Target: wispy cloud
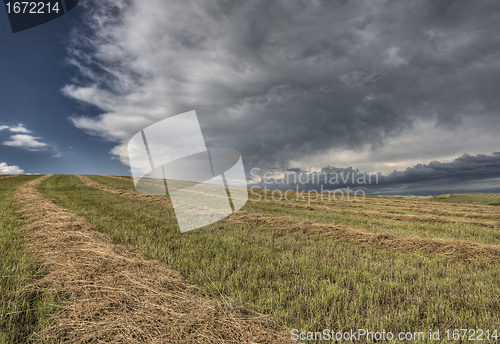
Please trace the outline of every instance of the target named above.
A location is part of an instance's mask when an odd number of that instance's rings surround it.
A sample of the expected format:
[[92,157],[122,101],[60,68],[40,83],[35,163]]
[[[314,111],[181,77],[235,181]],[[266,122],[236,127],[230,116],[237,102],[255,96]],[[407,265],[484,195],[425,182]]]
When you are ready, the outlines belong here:
[[15,135],[11,135],[10,140],[2,142],[3,145],[17,147],[26,149],[32,151],[36,151],[44,147],[49,146],[45,143],[37,141],[41,137],[35,137],[30,135],[20,134]]
[[25,128],[24,124],[19,124],[16,126],[5,126],[7,125],[0,126],[0,131],[3,130],[9,130],[10,132],[19,133],[31,133],[31,131],[26,128]]
[[7,163],[3,162],[1,162],[0,165],[0,174],[20,174],[24,173],[24,170],[15,165],[11,166],[7,165]]
[[49,146],[48,144],[40,141],[43,138],[30,135],[32,131],[26,128],[24,124],[20,123],[14,126],[10,126],[4,125],[0,126],[0,131],[6,130],[11,133],[16,133],[12,135],[6,140],[2,142],[2,145],[16,147],[26,149],[30,151],[38,151],[45,147]]

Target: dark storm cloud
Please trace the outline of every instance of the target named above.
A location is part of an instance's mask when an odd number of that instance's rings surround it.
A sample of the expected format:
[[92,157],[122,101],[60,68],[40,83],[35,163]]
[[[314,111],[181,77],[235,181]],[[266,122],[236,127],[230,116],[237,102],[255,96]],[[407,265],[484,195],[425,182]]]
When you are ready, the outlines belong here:
[[[247,166],[288,166],[291,160],[297,161],[335,149],[360,150],[367,145],[382,150],[386,140],[411,127],[416,119],[435,121],[442,131],[458,129],[467,118],[474,117],[479,130],[498,125],[500,67],[500,3],[493,1],[342,1],[286,0],[181,2],[169,1],[144,2],[136,0],[125,6],[116,1],[94,4],[100,9],[91,12],[93,22],[98,24],[94,32],[82,31],[79,43],[92,47],[82,56],[83,46],[72,45],[70,51],[73,61],[91,81],[66,87],[65,94],[101,107],[105,112],[99,119],[74,118],[73,122],[80,128],[122,143],[114,152],[123,158],[126,140],[145,126],[162,118],[194,109],[198,112],[208,145],[234,148],[240,151]],[[109,73],[110,78],[92,75],[92,64]],[[106,6],[120,11],[120,20],[106,16]]]
[[466,154],[448,163],[434,161],[427,164],[420,164],[407,168],[404,172],[395,171],[387,176],[379,174],[372,174],[350,168],[338,168],[331,166],[323,168],[321,172],[297,171],[290,173],[290,169],[282,172],[276,171],[269,172],[265,175],[258,170],[252,170],[252,176],[258,176],[263,178],[250,186],[269,189],[294,190],[315,190],[319,191],[349,188],[354,191],[361,190],[371,194],[403,194],[430,195],[454,192],[500,192],[500,152],[496,152],[491,155],[472,155]]
[[419,164],[408,169],[402,172],[394,172],[386,177],[382,176],[380,179],[379,187],[375,186],[370,189],[374,192],[393,193],[399,193],[403,191],[406,193],[429,194],[436,194],[449,193],[452,189],[456,192],[500,192],[500,153],[496,152],[491,155],[486,155],[482,154],[474,156],[465,154],[449,163],[445,163],[434,161],[428,164]]

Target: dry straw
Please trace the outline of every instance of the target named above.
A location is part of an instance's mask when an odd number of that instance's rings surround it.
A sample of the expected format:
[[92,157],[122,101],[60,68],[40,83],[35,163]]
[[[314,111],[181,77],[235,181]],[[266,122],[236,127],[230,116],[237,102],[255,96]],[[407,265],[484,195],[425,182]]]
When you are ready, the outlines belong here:
[[202,296],[196,286],[190,285],[176,272],[156,262],[143,259],[139,254],[124,247],[113,244],[108,237],[96,231],[94,227],[83,219],[57,206],[36,191],[35,187],[50,175],[22,185],[16,192],[16,200],[21,207],[28,225],[24,229],[24,233],[37,258],[38,277],[30,288],[55,295],[59,298],[60,311],[55,314],[48,327],[33,335],[33,341],[69,343],[278,343],[291,342],[287,330],[270,317],[258,314],[228,301],[222,302]]

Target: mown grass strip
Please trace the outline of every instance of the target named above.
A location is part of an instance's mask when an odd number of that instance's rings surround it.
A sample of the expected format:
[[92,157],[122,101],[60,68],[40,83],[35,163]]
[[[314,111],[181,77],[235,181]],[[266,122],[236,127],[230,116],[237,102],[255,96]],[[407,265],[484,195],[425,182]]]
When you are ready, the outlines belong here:
[[[435,215],[431,217],[418,217],[405,215],[389,214],[365,213],[347,211],[343,213],[336,208],[330,210],[324,206],[318,206],[312,205],[308,207],[299,204],[284,202],[248,202],[242,210],[252,214],[261,214],[267,216],[289,216],[296,220],[305,221],[328,225],[348,226],[357,229],[380,233],[390,233],[402,237],[408,237],[415,236],[427,239],[450,239],[463,240],[490,245],[500,245],[500,228],[489,228],[489,224],[475,221],[454,220]],[[104,176],[88,176],[92,180],[108,187],[135,192],[133,184],[128,181]],[[500,226],[500,222],[493,220],[487,221]],[[415,200],[416,205],[420,204]],[[433,218],[437,222],[432,222]]]
[[437,328],[445,329],[459,326],[473,328],[500,328],[500,271],[497,265],[474,262],[464,262],[432,256],[383,251],[310,235],[303,235],[246,223],[221,222],[184,234],[179,233],[173,210],[159,204],[151,204],[87,187],[76,176],[57,176],[41,184],[39,190],[58,204],[84,217],[101,231],[110,234],[115,242],[131,246],[146,257],[165,263],[180,272],[190,283],[197,284],[211,296],[226,295],[254,305],[256,310],[283,319],[289,327],[307,330],[365,328],[392,331],[409,331]]
[[14,191],[23,184],[39,177],[36,176],[18,176],[14,178],[0,180],[0,344],[25,342],[31,335],[42,327],[46,318],[53,312],[54,308],[52,299],[41,293],[26,290],[26,286],[30,284],[36,271],[33,265],[34,257],[29,248],[25,243],[24,238],[20,230],[26,222],[21,219],[19,208],[14,201]]

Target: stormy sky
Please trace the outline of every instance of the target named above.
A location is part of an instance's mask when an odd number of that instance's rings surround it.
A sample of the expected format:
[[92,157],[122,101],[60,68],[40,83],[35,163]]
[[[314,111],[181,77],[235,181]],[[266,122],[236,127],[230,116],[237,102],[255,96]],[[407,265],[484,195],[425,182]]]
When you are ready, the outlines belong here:
[[[64,96],[82,106],[64,117],[72,125],[93,137],[113,144],[110,155],[127,165],[127,141],[141,129],[165,118],[196,109],[207,146],[233,148],[241,153],[246,168],[320,168],[328,165],[358,168],[363,171],[377,171],[387,175],[396,170],[408,173],[419,164],[434,166],[441,163],[451,168],[445,172],[451,184],[457,177],[452,170],[461,168],[454,161],[465,154],[471,157],[487,156],[497,160],[500,149],[499,131],[500,33],[500,1],[377,1],[291,0],[212,0],[206,1],[124,0],[90,1],[81,4],[82,19],[76,22],[64,42],[66,49],[65,62],[73,68],[61,91]],[[497,168],[487,169],[492,178],[499,175],[498,163]]]
[[418,164],[403,171],[395,171],[386,176],[380,173],[367,172],[352,168],[340,168],[333,166],[328,166],[319,170],[301,170],[294,168],[283,171],[277,168],[268,169],[264,172],[257,168],[250,170],[249,187],[271,190],[294,190],[339,191],[345,194],[363,191],[365,194],[408,195],[435,195],[452,193],[481,192],[500,192],[500,152],[496,152],[491,155],[478,154],[474,156],[465,154],[448,163],[433,161],[428,164]]

